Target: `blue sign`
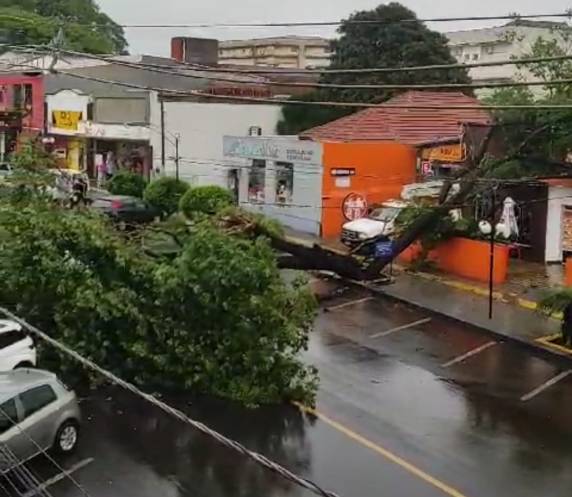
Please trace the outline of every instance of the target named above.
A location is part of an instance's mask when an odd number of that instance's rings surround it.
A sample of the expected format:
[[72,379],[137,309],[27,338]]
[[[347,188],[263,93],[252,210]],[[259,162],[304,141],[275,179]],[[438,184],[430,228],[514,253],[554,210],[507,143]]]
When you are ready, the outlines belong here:
[[380,241],[375,244],[375,258],[392,258],[394,253],[394,245],[392,241]]

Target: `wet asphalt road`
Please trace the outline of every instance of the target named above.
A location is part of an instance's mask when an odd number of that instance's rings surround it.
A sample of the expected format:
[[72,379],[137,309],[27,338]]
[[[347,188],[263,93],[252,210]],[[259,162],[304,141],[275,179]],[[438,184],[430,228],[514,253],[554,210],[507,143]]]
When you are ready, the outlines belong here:
[[[249,411],[227,403],[190,398],[169,400],[216,429],[344,497],[438,497],[485,497],[506,495],[522,497],[569,497],[572,493],[572,374],[541,392],[536,389],[564,371],[562,365],[552,364],[512,345],[491,342],[491,337],[438,317],[379,299],[344,305],[368,297],[362,291],[350,290],[322,304],[332,310],[321,310],[306,358],[320,369],[321,382],[316,417],[289,406]],[[267,497],[311,495],[169,417],[130,394],[111,390],[87,397],[82,403],[85,422],[81,447],[73,459],[58,462],[65,468],[84,463],[72,476],[93,497]],[[40,458],[28,465],[40,481],[46,481],[60,473],[52,463]],[[67,478],[48,487],[52,496],[64,497],[85,495]],[[395,331],[399,327],[430,318],[430,322]],[[455,359],[480,348],[473,356],[453,364]],[[22,483],[11,480],[22,494]],[[317,284],[323,292],[330,290],[324,284]],[[13,488],[6,495],[19,495]]]

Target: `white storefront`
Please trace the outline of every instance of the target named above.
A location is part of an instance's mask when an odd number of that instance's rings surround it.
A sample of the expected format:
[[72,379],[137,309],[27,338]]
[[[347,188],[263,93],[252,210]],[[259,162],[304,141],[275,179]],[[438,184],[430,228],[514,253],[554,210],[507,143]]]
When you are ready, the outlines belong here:
[[[183,99],[164,102],[165,162],[165,173],[170,176],[175,175],[176,137],[179,136],[179,177],[195,186],[208,185],[218,185],[226,188],[231,187],[234,180],[230,171],[237,162],[224,157],[221,143],[224,135],[248,136],[250,128],[255,127],[261,129],[263,134],[274,134],[281,115],[281,106],[270,104],[250,104],[188,101]],[[160,171],[162,166],[161,121],[161,106],[156,94],[151,99],[151,142],[153,150],[154,168]]]
[[565,253],[572,255],[572,186],[562,186],[550,186],[548,190],[548,205],[546,235],[546,262],[563,262]]
[[223,140],[224,157],[236,161],[236,172],[238,180],[238,199],[241,206],[268,216],[295,230],[319,236],[322,216],[322,187],[323,169],[322,165],[323,151],[321,144],[309,141],[300,140],[296,137],[255,137],[225,136]]

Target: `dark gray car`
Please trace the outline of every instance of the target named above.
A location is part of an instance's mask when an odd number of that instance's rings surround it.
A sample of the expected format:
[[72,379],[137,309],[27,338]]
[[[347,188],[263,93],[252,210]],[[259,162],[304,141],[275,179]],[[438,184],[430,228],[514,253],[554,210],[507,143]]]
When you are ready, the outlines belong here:
[[61,453],[70,453],[77,447],[80,421],[80,412],[75,393],[58,380],[55,374],[45,371],[30,369],[19,369],[5,373],[0,373],[0,473],[6,472],[15,466],[49,449],[53,449]]

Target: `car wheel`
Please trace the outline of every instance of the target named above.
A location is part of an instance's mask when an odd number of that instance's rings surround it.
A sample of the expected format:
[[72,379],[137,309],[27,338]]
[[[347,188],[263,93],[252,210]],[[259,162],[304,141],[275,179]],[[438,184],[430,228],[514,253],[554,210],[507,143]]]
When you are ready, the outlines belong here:
[[14,369],[31,369],[35,368],[35,365],[30,362],[21,362],[14,367]]
[[64,454],[70,454],[76,449],[79,439],[79,427],[77,423],[73,421],[66,421],[59,427],[54,444],[54,449],[57,453]]

